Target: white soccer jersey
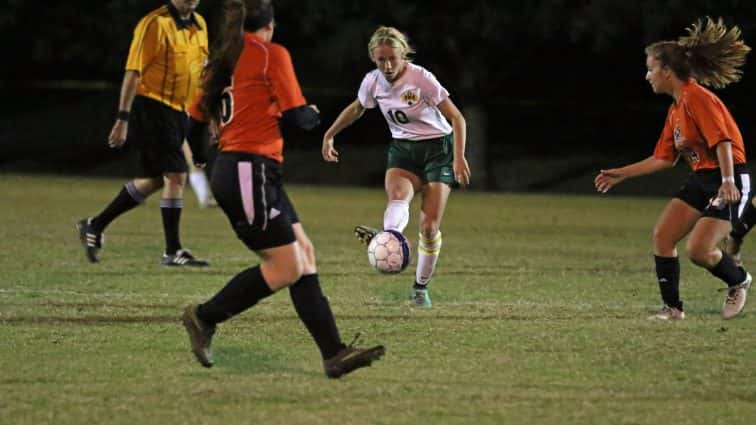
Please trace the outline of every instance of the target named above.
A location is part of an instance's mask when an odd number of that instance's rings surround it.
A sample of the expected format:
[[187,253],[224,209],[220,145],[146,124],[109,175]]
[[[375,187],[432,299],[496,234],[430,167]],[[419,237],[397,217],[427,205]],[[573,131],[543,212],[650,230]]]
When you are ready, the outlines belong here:
[[371,109],[378,105],[388,123],[393,139],[422,140],[440,137],[452,133],[452,128],[440,111],[437,105],[449,97],[448,91],[442,86],[431,72],[420,66],[407,62],[405,71],[400,78],[393,83],[388,82],[380,71],[376,69],[366,74],[361,84],[358,94],[358,98],[362,106],[367,109]]

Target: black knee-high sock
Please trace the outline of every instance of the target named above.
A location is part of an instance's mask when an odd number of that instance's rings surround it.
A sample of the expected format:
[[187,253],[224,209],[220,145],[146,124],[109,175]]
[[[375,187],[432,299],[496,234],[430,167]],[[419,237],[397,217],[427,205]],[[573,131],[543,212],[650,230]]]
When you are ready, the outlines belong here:
[[338,353],[345,346],[342,342],[329,304],[320,287],[317,273],[303,276],[295,284],[290,287],[290,293],[292,301],[299,317],[306,327],[318,346],[323,359],[329,359]]
[[751,201],[746,206],[740,217],[733,222],[733,228],[731,232],[731,235],[741,241],[756,223],[756,208]]
[[722,259],[713,268],[708,269],[711,274],[722,280],[729,286],[734,286],[744,282],[746,278],[746,271],[741,267],[737,266],[732,257],[722,252]]
[[244,270],[235,276],[214,296],[208,301],[200,305],[197,312],[199,319],[210,325],[222,322],[240,313],[253,306],[261,300],[274,293],[265,281],[258,265]]
[[683,303],[680,299],[679,292],[680,265],[678,257],[668,257],[654,256],[655,260],[657,278],[662,300],[667,305],[682,310]]
[[181,249],[181,245],[179,237],[179,226],[183,205],[183,199],[161,199],[160,205],[163,224],[166,247],[165,254],[170,255],[174,254],[177,250]]
[[136,207],[145,201],[146,196],[137,190],[133,182],[128,182],[100,214],[92,218],[92,226],[94,230],[101,232],[116,218],[122,214]]

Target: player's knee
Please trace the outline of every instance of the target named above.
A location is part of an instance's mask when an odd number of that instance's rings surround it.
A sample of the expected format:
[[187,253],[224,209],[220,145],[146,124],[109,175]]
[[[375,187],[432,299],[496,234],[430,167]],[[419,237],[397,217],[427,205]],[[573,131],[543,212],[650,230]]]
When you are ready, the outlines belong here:
[[168,173],[170,174],[165,174],[163,179],[166,185],[181,188],[185,185],[186,181],[186,174],[182,173]]
[[302,261],[294,260],[289,262],[276,263],[272,264],[267,268],[266,281],[273,290],[277,290],[291,285],[297,282],[301,277],[303,273]]
[[304,240],[306,241],[301,241],[300,246],[303,264],[303,268],[308,269],[315,267],[316,261],[315,254],[315,250],[313,244],[308,240]]
[[661,228],[655,227],[653,231],[653,240],[654,246],[657,252],[666,252],[674,249],[676,242],[671,240]]
[[711,248],[707,246],[703,246],[698,244],[692,243],[688,243],[686,246],[686,253],[691,262],[699,266],[706,267],[712,266],[713,258],[715,254]]
[[430,239],[436,236],[439,231],[440,227],[440,222],[437,220],[425,219],[420,225],[420,234],[427,239]]

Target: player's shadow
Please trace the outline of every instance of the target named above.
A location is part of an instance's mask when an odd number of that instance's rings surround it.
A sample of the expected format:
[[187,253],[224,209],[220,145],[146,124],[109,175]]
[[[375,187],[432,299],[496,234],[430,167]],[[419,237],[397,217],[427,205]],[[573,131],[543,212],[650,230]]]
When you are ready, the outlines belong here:
[[277,352],[266,351],[265,349],[256,349],[244,348],[236,346],[225,346],[212,350],[216,368],[227,369],[240,374],[250,374],[287,373],[297,375],[315,375],[314,371],[293,366],[285,361],[285,355]]

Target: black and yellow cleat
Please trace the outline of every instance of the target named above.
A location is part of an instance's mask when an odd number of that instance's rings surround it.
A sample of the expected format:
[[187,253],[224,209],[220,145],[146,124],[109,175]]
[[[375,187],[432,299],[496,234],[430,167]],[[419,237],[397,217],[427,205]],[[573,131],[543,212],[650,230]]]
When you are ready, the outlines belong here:
[[384,345],[379,345],[369,348],[358,348],[353,345],[359,337],[359,333],[352,343],[340,350],[336,355],[331,358],[324,360],[323,364],[326,375],[330,378],[337,379],[357,369],[370,366],[373,361],[378,361],[386,352]]
[[374,228],[362,225],[355,226],[354,233],[355,237],[364,245],[368,245],[375,235],[379,233],[380,231]]

